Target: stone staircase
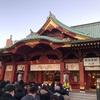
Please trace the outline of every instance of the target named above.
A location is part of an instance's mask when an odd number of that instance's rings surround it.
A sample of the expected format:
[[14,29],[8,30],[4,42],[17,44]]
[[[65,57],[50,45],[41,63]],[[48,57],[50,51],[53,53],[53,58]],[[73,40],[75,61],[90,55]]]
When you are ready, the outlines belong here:
[[70,99],[71,100],[97,100],[97,96],[95,92],[71,92],[69,93]]

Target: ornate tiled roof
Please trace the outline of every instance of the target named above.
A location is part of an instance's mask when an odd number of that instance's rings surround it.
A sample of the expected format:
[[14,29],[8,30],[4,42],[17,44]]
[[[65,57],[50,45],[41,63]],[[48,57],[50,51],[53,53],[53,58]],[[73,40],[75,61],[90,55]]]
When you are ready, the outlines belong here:
[[[59,26],[68,31],[79,35],[82,36],[87,37],[87,40],[77,40],[78,41],[72,40],[74,41],[70,40],[72,41],[68,40],[62,40],[54,38],[48,36],[44,36],[37,33],[39,32],[33,32],[30,28],[30,32],[32,32],[25,38],[16,42],[16,43],[10,46],[5,48],[5,49],[8,48],[16,46],[16,44],[22,42],[30,40],[35,40],[35,39],[39,40],[42,39],[47,40],[54,43],[74,43],[79,41],[80,42],[88,41],[89,40],[90,41],[95,37],[96,39],[96,36],[99,37],[100,37],[99,35],[100,35],[99,33],[98,35],[99,36],[95,35],[93,36],[92,31],[94,33],[95,32],[95,34],[97,34],[100,30],[99,29],[100,25],[100,21],[99,23],[90,24],[82,25],[77,26],[69,27],[62,23],[58,20],[57,20],[55,16],[50,12],[50,14],[47,20],[47,21],[50,20],[51,20]],[[90,37],[94,37],[92,39]],[[89,29],[87,29],[88,26]],[[97,28],[95,29],[93,27]],[[96,30],[94,31],[93,30],[93,29]],[[98,32],[96,31],[97,30],[98,30]],[[90,28],[90,32],[89,30]],[[2,50],[1,48],[0,50]]]
[[74,33],[76,35],[78,35],[83,36],[87,38],[91,38],[92,37],[88,36],[87,32],[82,32],[79,30],[77,30],[71,27],[69,27],[62,23],[58,20],[57,19],[51,12],[50,13],[49,17],[47,17],[47,21],[46,22],[40,29],[37,33],[41,30],[42,30],[45,25],[48,24],[48,21],[51,20],[58,26],[67,31],[68,33],[68,31]]
[[74,26],[70,27],[76,30],[78,30],[82,32],[87,33],[87,35],[93,38],[100,38],[100,22],[96,22],[92,23],[86,24]]
[[28,36],[28,37],[18,41],[14,44],[8,47],[4,48],[0,48],[0,52],[1,51],[5,49],[7,49],[11,47],[15,47],[17,43],[22,42],[28,41],[28,40],[41,39],[48,40],[54,43],[61,43],[68,44],[66,43],[71,44],[80,43],[91,42],[96,41],[100,41],[100,38],[95,39],[94,37],[94,39],[82,40],[75,40],[71,41],[65,40],[61,40],[53,38],[47,36],[43,36],[35,35],[33,36]]
[[87,33],[88,32],[83,32],[79,30],[77,30],[71,27],[69,27],[62,23],[54,17],[51,16],[50,19],[51,17],[51,21],[52,20],[58,25],[66,30],[67,30],[76,34],[83,35],[89,37]]
[[46,36],[36,35],[32,35],[34,36],[28,36],[28,37],[21,40],[19,41],[23,41],[35,39],[43,39],[48,40],[55,43],[61,43],[68,42],[68,40],[61,40],[50,37]]
[[[79,35],[82,36],[87,37],[89,40],[90,36],[89,38],[86,32],[83,32],[79,31],[67,26],[59,21],[60,20],[57,20],[55,16],[50,12],[50,13],[49,17],[48,17],[46,22],[50,19],[51,20],[59,26],[68,31]],[[37,33],[32,31],[33,30],[30,30],[31,32],[27,37],[22,40],[28,40],[29,38],[32,39],[30,38],[34,39],[32,38],[37,39],[35,38],[42,39],[46,39],[53,42],[58,42],[56,43],[60,42],[58,43],[62,42],[66,42],[69,40],[65,41],[53,38],[47,36],[43,36],[38,34],[39,30]],[[43,27],[43,26],[42,25],[42,27]],[[41,29],[42,29],[42,28],[41,27]],[[46,23],[45,23],[45,24],[46,24]]]
[[[47,40],[54,43],[69,43],[71,41],[67,40],[61,40],[50,37],[46,36],[41,36],[35,33],[34,33],[30,35],[25,38],[18,41],[14,44],[4,48],[6,49],[12,47],[14,47],[17,43],[22,42],[28,41],[29,40],[33,40],[38,39],[36,40],[42,39]],[[1,51],[3,48],[0,49]],[[34,35],[35,34],[37,35]]]

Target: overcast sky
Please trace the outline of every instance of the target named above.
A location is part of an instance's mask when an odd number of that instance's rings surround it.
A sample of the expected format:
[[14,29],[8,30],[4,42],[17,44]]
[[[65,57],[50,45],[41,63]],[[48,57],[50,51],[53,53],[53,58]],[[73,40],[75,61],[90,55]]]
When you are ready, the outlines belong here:
[[9,39],[11,34],[12,36],[13,41],[15,40],[19,40],[24,38],[30,33],[30,29],[31,29],[35,32],[39,30],[43,25],[46,21],[46,20],[49,15],[49,11],[50,11],[55,15],[57,19],[66,25],[69,26],[84,24],[89,23],[100,21],[100,0],[0,0],[0,48],[4,47],[6,44],[6,39]]

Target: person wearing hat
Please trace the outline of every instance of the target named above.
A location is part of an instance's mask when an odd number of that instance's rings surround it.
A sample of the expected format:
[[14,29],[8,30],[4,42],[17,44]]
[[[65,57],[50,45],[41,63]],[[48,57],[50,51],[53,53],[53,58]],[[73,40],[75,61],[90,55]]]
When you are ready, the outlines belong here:
[[14,97],[14,93],[15,87],[12,85],[11,84],[7,85],[4,89],[4,93],[1,97],[0,100],[14,100],[13,95]]

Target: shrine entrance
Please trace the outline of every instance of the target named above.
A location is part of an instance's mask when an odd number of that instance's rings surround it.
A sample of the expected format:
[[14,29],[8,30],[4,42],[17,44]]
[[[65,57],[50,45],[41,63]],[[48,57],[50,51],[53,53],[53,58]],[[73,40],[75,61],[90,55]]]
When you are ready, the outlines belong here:
[[44,83],[51,84],[54,80],[56,82],[60,82],[60,64],[34,64],[30,65],[30,72],[29,73],[34,71],[34,80],[35,80],[39,83]]
[[56,83],[60,82],[60,72],[58,71],[43,71],[43,82],[49,84],[51,84],[54,80]]

